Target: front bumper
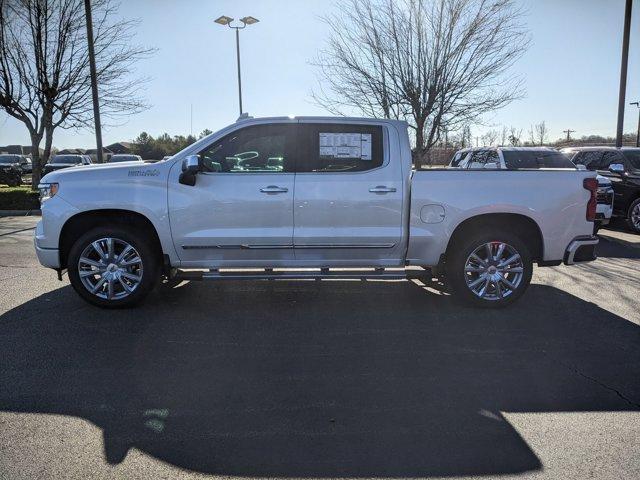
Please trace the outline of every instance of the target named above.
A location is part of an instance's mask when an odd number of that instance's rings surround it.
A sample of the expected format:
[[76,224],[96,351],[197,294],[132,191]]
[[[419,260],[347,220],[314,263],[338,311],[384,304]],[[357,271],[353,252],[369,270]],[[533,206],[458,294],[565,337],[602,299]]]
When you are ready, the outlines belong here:
[[49,268],[58,269],[60,268],[59,249],[48,249],[39,247],[34,237],[34,243],[37,257],[40,263],[44,266]]
[[56,269],[60,268],[59,249],[55,248],[47,248],[42,245],[45,239],[44,232],[44,227],[43,220],[41,220],[37,223],[34,235],[34,245],[37,257],[39,261],[43,266]]
[[599,241],[598,236],[581,236],[573,239],[566,249],[564,257],[564,262],[566,265],[570,265],[592,261],[597,258],[595,251],[595,249]]

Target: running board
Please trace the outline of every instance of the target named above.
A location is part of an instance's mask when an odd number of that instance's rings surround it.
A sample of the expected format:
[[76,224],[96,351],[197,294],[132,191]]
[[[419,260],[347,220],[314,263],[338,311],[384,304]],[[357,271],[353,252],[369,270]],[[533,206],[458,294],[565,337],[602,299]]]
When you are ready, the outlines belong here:
[[388,270],[381,268],[366,270],[356,270],[340,269],[334,270],[326,269],[291,270],[281,269],[268,269],[234,270],[230,269],[202,271],[192,271],[178,270],[175,278],[185,280],[305,280],[309,279],[314,280],[329,279],[350,280],[355,279],[359,280],[367,279],[402,280],[431,278],[430,270],[421,269],[409,270],[402,269]]

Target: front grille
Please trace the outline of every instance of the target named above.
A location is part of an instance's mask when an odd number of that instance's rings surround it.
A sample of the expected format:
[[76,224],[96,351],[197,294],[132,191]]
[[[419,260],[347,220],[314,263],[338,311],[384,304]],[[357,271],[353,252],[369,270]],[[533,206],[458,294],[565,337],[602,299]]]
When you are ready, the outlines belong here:
[[599,204],[605,204],[610,205],[613,201],[614,193],[612,188],[608,187],[604,188],[598,188],[596,196],[597,202]]

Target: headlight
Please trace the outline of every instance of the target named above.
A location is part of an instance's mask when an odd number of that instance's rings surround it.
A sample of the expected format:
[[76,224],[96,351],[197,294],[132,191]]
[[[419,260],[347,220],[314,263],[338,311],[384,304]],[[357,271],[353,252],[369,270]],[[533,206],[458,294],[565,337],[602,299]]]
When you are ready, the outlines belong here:
[[42,183],[38,185],[38,189],[40,194],[40,201],[41,203],[53,197],[57,192],[59,188],[59,183]]

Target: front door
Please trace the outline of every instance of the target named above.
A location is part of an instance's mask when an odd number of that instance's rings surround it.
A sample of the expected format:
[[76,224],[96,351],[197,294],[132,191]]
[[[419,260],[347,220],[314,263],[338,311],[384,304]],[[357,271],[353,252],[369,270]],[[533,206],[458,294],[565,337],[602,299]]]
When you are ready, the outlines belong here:
[[294,167],[293,148],[295,141],[295,122],[247,126],[234,131],[215,141],[199,153],[203,171],[197,175],[195,187],[177,183],[177,174],[171,174],[169,189],[169,212],[174,245],[184,267],[269,266],[293,259],[293,219]]
[[403,257],[402,233],[403,185],[400,159],[391,160],[383,126],[342,123],[315,124],[302,121],[299,126],[299,144],[294,203],[294,240],[296,260],[308,266],[328,266],[399,265]]

